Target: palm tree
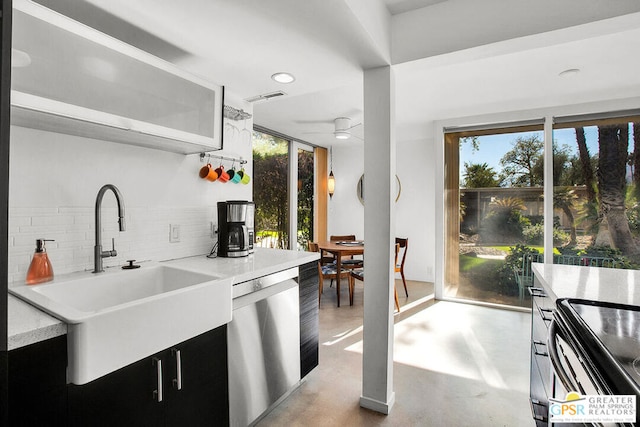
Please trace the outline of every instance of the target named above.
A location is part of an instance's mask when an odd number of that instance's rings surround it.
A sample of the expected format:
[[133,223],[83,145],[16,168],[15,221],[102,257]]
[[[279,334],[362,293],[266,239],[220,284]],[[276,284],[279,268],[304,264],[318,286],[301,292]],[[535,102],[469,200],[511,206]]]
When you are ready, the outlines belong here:
[[602,217],[606,220],[613,245],[625,255],[636,255],[640,254],[631,234],[626,213],[625,203],[626,183],[626,168],[628,156],[628,123],[598,126],[599,143],[598,182]]
[[592,165],[591,164],[591,157],[586,142],[585,132],[583,127],[576,127],[575,130],[580,162],[585,186],[586,186],[587,198],[589,203],[595,203],[596,201],[595,183]]
[[575,224],[575,219],[573,215],[572,210],[574,203],[578,198],[574,190],[569,187],[556,187],[554,190],[553,202],[554,200],[554,207],[561,209],[567,218],[570,224],[570,240],[569,245],[574,246],[577,242],[577,236]]

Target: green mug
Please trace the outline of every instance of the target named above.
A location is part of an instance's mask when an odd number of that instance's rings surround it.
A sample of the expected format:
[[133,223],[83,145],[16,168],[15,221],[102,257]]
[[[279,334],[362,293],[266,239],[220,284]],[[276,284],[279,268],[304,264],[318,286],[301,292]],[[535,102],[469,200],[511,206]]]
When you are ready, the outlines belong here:
[[237,175],[241,176],[240,182],[245,185],[249,183],[250,181],[250,177],[245,171],[243,167],[241,170],[237,172]]

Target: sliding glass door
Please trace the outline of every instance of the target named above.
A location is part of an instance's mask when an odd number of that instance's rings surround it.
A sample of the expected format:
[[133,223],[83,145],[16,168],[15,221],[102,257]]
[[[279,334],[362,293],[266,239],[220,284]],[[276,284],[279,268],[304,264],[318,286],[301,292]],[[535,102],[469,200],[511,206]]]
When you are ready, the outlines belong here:
[[445,253],[445,282],[444,295],[449,298],[463,299],[490,303],[523,306],[527,305],[518,284],[514,271],[521,259],[520,253],[531,248],[541,252],[543,243],[543,130],[541,125],[516,128],[508,128],[450,133],[446,135],[445,163],[446,167],[446,203],[447,207]]
[[288,186],[289,180],[289,141],[263,132],[253,131],[253,195],[256,206],[255,225],[256,245],[261,247],[289,249],[289,190]]
[[315,181],[314,168],[314,151],[311,147],[300,144],[296,144],[297,152],[297,178],[296,182],[297,188],[297,221],[296,240],[297,250],[307,251],[308,243],[313,240],[314,220],[314,185]]
[[[314,221],[315,179],[314,151],[312,147],[261,131],[253,131],[253,164],[254,200],[256,204],[256,245],[262,247],[299,250],[307,250],[308,242],[313,240]],[[289,209],[292,205],[296,209]]]

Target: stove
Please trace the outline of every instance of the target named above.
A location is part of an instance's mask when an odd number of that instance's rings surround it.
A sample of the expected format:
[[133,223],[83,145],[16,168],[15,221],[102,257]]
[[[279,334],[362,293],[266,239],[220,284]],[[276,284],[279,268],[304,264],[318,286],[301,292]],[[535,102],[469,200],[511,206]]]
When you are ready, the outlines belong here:
[[557,309],[549,329],[549,354],[553,367],[554,377],[558,379],[564,390],[557,394],[564,396],[566,392],[576,391],[583,395],[636,395],[636,414],[638,400],[640,400],[640,307],[606,302],[575,299],[561,299],[556,302]]

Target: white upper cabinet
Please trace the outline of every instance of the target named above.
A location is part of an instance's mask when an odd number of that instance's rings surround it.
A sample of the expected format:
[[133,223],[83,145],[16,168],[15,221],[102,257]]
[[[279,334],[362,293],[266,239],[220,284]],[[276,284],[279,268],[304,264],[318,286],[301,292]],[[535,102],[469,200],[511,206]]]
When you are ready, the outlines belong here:
[[222,149],[222,118],[223,88],[187,73],[165,61],[39,5],[26,0],[14,0],[13,26],[12,111],[11,121],[14,125],[142,146],[185,154]]

